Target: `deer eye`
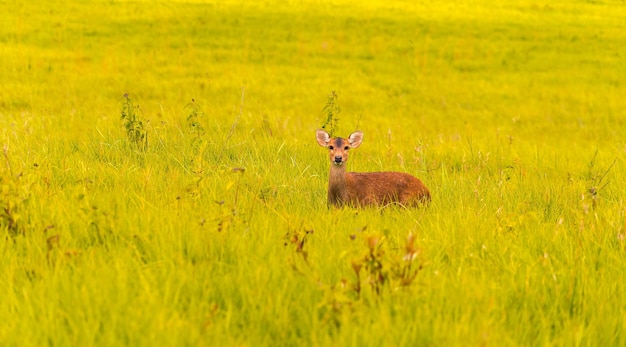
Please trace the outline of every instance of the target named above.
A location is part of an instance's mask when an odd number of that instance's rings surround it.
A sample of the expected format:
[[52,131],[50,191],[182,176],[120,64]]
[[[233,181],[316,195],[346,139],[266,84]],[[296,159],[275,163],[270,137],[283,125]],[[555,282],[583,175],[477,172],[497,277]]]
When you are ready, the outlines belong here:
[[332,150],[335,148],[331,145],[332,146],[328,146],[329,149]]
[[345,150],[349,150],[350,147],[349,146],[345,146],[344,149]]

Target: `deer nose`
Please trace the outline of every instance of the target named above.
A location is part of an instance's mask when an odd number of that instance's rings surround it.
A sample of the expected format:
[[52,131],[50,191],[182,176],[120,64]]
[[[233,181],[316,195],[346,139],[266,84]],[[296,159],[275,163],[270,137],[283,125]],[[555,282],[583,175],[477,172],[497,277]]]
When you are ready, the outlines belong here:
[[335,156],[334,160],[336,164],[337,163],[341,163],[342,161],[342,156]]

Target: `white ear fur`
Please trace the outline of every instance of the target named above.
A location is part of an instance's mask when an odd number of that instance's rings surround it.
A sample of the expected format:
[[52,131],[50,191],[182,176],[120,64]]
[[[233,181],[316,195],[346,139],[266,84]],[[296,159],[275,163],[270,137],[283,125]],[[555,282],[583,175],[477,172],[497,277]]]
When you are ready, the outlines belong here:
[[348,140],[350,144],[351,147],[354,148],[358,147],[361,143],[363,138],[363,134],[362,131],[355,131],[349,136]]
[[330,135],[325,131],[321,129],[318,129],[316,132],[316,138],[319,145],[325,147],[327,146],[329,141],[330,141]]

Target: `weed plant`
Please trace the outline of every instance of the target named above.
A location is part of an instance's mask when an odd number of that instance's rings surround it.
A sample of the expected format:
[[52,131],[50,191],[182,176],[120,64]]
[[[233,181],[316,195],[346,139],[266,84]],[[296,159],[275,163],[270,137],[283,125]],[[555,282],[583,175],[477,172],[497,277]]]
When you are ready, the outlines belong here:
[[148,146],[148,139],[146,127],[143,121],[136,112],[140,111],[139,106],[134,104],[128,94],[124,94],[122,106],[121,117],[129,142],[141,150],[146,150]]

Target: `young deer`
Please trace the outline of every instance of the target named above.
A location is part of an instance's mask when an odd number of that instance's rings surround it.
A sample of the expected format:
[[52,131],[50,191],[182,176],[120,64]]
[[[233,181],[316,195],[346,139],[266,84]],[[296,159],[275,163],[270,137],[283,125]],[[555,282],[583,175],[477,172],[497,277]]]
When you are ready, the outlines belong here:
[[339,137],[331,138],[327,132],[321,129],[316,131],[317,142],[322,146],[329,149],[331,164],[328,189],[328,203],[337,206],[349,205],[356,206],[379,205],[383,206],[392,203],[399,203],[405,206],[416,206],[430,201],[430,193],[426,186],[417,178],[409,174],[398,172],[370,172],[364,173],[346,172],[346,164],[348,157],[348,151],[352,148],[356,148],[361,144],[364,134],[360,131],[353,132],[347,140]]

